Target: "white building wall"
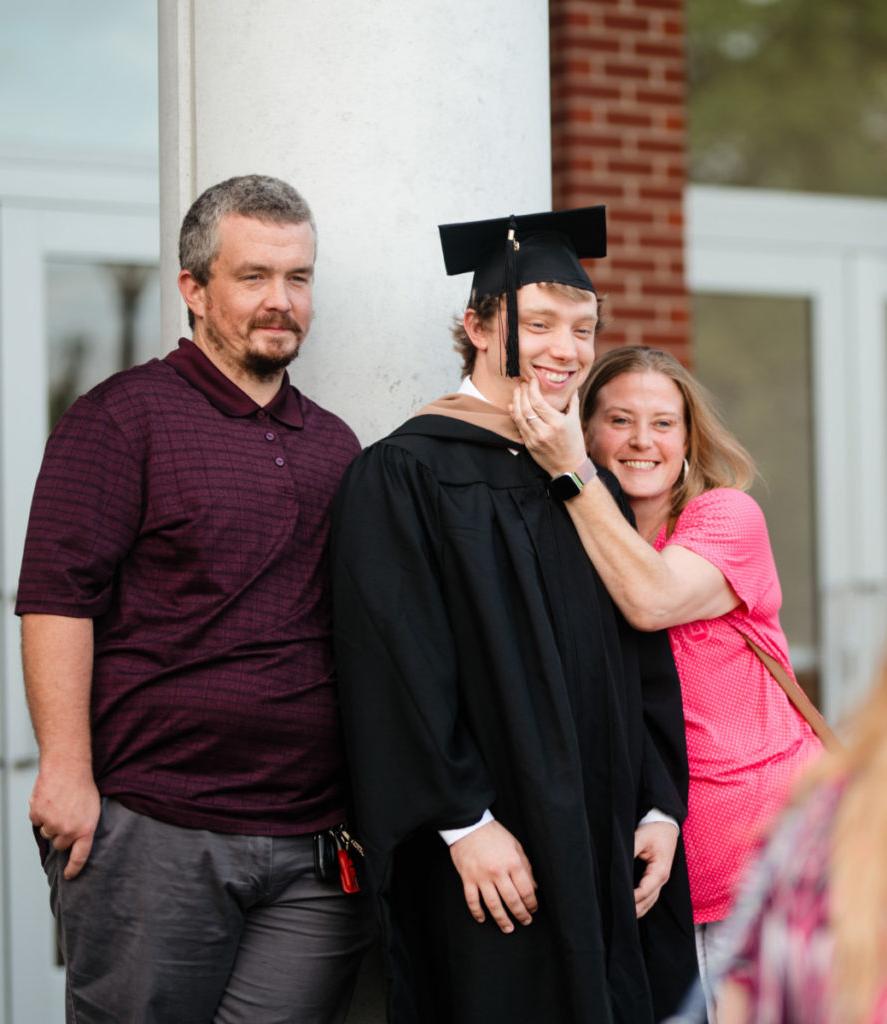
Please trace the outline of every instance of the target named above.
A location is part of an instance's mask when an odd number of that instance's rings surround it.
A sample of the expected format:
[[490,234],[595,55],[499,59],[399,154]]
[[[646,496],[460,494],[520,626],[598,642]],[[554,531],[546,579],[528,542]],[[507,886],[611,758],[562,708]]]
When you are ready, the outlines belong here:
[[160,0],[161,240],[164,333],[171,339],[186,330],[182,304],[175,287],[177,233],[184,211],[199,191],[231,175],[256,172],[279,176],[297,186],[313,208],[319,231],[315,325],[291,377],[308,395],[345,417],[366,444],[389,431],[419,406],[459,384],[459,362],[447,333],[450,316],[464,308],[470,280],[445,278],[436,224],[550,208],[550,155],[548,5],[542,0],[450,0],[446,3],[405,0],[303,0]]

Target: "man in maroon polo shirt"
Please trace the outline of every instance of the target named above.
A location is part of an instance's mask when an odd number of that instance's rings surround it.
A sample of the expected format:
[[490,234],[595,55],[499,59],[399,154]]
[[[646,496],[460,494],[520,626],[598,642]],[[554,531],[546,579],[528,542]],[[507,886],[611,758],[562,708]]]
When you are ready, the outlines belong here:
[[316,231],[309,208],[295,189],[276,179],[251,174],[215,185],[197,198],[181,225],[179,285],[194,333],[166,357],[115,375],[76,401],[49,438],[33,501],[18,594],[27,695],[41,755],[29,816],[40,837],[67,968],[67,1017],[70,1022],[336,1022],[343,1021],[370,926],[363,895],[345,894],[339,880],[318,878],[314,851],[345,818],[343,758],[334,696],[326,551],[330,501],[359,444],[347,425],[291,387],[285,367],[295,358],[311,324]]

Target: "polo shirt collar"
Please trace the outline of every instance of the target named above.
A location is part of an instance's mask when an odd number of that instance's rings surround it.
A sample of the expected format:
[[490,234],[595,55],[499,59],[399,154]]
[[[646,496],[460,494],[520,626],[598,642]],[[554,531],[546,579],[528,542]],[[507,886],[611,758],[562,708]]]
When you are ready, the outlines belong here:
[[184,379],[203,394],[210,402],[225,415],[235,417],[245,417],[253,415],[261,409],[289,427],[299,428],[303,427],[303,416],[298,391],[290,385],[288,374],[285,372],[279,391],[263,408],[228,378],[204,353],[194,342],[186,338],[181,338],[177,349],[167,355],[164,360]]

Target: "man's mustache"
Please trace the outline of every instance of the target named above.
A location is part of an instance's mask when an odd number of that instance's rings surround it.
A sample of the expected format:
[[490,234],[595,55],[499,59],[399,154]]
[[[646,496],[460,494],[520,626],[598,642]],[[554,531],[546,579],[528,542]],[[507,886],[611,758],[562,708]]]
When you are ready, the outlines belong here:
[[305,329],[293,318],[289,316],[279,316],[273,317],[256,318],[250,324],[251,329],[262,328],[269,328],[284,329],[292,331],[298,338],[302,338],[305,333]]

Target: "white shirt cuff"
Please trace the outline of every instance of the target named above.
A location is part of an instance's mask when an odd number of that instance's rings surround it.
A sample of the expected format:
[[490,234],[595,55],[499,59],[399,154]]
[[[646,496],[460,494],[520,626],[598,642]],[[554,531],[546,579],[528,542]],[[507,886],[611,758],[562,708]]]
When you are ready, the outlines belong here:
[[462,828],[442,830],[438,831],[445,843],[449,846],[486,824],[495,820],[490,810],[488,808],[476,823]]
[[638,827],[646,824],[664,822],[671,824],[680,832],[680,827],[676,819],[662,812],[656,808],[653,808],[646,813],[638,823]]

